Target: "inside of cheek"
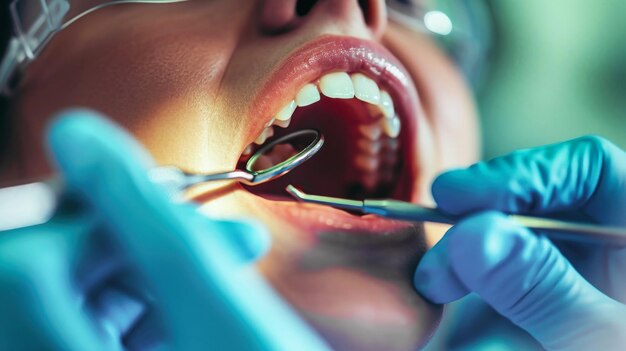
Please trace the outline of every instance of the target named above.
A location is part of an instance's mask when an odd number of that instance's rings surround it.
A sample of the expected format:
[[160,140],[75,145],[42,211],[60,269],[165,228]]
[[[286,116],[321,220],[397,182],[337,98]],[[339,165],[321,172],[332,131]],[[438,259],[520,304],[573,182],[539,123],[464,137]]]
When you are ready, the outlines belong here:
[[[291,183],[308,193],[357,199],[370,198],[391,198],[398,184],[399,176],[402,172],[401,146],[393,150],[386,147],[386,143],[398,143],[398,139],[392,140],[383,135],[375,142],[381,144],[377,157],[381,165],[375,171],[366,171],[355,165],[355,159],[364,153],[357,143],[365,138],[359,130],[359,126],[376,123],[376,118],[372,117],[365,103],[355,99],[341,100],[322,97],[321,101],[305,107],[298,108],[292,117],[291,124],[286,128],[275,128],[275,135],[266,142],[270,142],[279,137],[303,129],[316,129],[324,135],[325,143],[321,150],[311,159],[282,177],[267,183],[255,186],[246,186],[247,190],[257,195],[274,200],[292,200],[284,189]],[[245,167],[246,158],[242,157],[239,162],[239,167]],[[397,160],[393,162],[386,162],[391,159]],[[376,181],[372,182],[372,176]]]

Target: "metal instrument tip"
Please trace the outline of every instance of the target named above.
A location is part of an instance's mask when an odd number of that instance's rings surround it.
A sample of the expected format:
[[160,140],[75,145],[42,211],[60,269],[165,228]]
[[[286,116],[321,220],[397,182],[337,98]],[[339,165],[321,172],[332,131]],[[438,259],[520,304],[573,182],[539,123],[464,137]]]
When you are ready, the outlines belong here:
[[316,195],[307,194],[301,190],[292,185],[288,185],[285,190],[292,196],[296,199],[301,202],[320,204],[352,211],[359,211],[359,212],[363,210],[363,201],[354,200],[339,198]]
[[307,195],[304,192],[294,186],[290,184],[284,189],[293,197],[299,201],[304,201],[304,197]]

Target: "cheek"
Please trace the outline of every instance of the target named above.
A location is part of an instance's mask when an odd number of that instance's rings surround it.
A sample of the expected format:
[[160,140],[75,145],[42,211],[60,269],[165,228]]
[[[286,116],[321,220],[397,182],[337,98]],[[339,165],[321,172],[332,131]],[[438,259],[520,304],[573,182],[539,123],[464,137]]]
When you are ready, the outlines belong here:
[[[214,102],[219,93],[219,84],[236,41],[234,37],[219,36],[207,26],[201,13],[192,18],[186,13],[157,24],[178,30],[163,31],[153,27],[157,21],[141,20],[141,16],[120,15],[116,16],[103,12],[89,17],[90,21],[78,22],[56,37],[40,58],[29,69],[22,91],[23,101],[38,101],[38,104],[22,104],[20,113],[34,120],[52,114],[61,109],[76,106],[88,107],[104,113],[131,131],[149,150],[160,164],[175,164],[190,170],[202,170],[203,165],[223,163],[221,152],[210,153],[206,150],[220,150],[209,143],[222,144],[220,138],[230,139],[228,121],[220,120],[222,114]],[[218,131],[208,126],[227,126]],[[115,25],[111,26],[111,19],[103,20],[107,16],[112,16]],[[179,25],[181,20],[192,24],[185,26]]]

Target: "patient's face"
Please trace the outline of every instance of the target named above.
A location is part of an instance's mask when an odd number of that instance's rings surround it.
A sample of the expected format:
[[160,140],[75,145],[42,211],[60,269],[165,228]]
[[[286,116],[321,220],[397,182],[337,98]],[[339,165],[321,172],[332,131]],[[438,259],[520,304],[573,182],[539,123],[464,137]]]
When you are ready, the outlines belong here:
[[[423,253],[436,236],[430,227],[350,215],[342,211],[291,202],[282,189],[290,182],[309,192],[348,197],[392,197],[429,204],[429,185],[438,170],[474,161],[477,147],[473,105],[465,87],[450,63],[427,37],[386,23],[384,3],[376,1],[319,1],[306,13],[295,14],[293,1],[192,1],[174,4],[112,6],[89,15],[59,34],[28,69],[15,107],[23,128],[42,140],[43,117],[67,106],[88,106],[107,114],[134,133],[160,164],[172,164],[191,171],[212,172],[230,170],[245,161],[249,144],[255,150],[268,134],[282,135],[303,128],[316,128],[326,136],[326,146],[314,159],[275,184],[251,190],[228,182],[197,188],[190,194],[211,216],[255,218],[268,226],[275,240],[271,251],[258,267],[280,293],[332,346],[345,349],[412,349],[426,341],[438,323],[442,308],[430,305],[414,292],[411,283],[412,272]],[[36,151],[22,165],[23,176],[36,176],[46,171],[42,152]],[[283,111],[294,99],[299,106],[291,116]],[[351,98],[351,86],[356,90],[357,98]]]

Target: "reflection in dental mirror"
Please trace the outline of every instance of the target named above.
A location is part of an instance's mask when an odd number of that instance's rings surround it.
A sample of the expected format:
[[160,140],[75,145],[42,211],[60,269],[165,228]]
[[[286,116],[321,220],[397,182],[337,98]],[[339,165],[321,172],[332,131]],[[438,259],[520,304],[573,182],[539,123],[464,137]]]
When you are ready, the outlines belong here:
[[255,185],[262,184],[275,179],[281,177],[311,158],[320,150],[324,143],[324,136],[314,129],[304,129],[281,137],[264,144],[252,155],[246,163],[245,170],[236,169],[229,172],[206,174],[193,173],[185,171],[173,166],[160,167],[150,170],[149,175],[153,181],[162,185],[172,194],[178,193],[198,184],[221,180],[236,180],[248,185]]
[[246,164],[246,170],[251,173],[264,174],[272,173],[272,176],[265,181],[271,180],[283,175],[307,160],[319,151],[323,145],[324,141],[323,135],[317,131],[312,129],[306,129],[291,133],[262,145],[250,158]]

